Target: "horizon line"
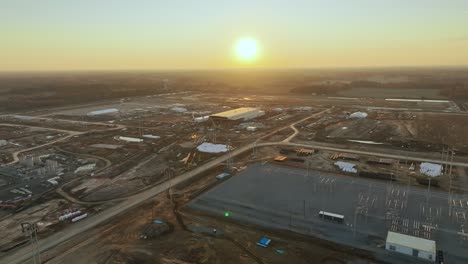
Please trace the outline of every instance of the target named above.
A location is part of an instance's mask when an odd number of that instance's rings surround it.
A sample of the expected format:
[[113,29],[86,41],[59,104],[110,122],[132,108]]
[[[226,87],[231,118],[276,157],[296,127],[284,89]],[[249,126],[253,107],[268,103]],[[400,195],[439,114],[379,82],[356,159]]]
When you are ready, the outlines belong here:
[[312,67],[237,67],[215,68],[169,68],[165,69],[157,68],[128,68],[114,69],[108,68],[84,69],[52,69],[42,70],[38,69],[16,70],[0,70],[0,73],[56,73],[89,72],[185,72],[190,71],[194,72],[201,71],[283,71],[316,70],[368,70],[403,69],[432,69],[448,68],[455,69],[468,69],[468,64],[445,64],[439,65],[433,64],[435,65],[400,65],[378,66],[334,66]]

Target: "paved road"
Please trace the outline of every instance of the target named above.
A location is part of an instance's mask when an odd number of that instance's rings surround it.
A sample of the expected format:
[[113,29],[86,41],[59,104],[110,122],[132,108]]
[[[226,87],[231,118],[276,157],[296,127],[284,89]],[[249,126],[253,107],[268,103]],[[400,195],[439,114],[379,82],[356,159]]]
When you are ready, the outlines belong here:
[[11,164],[15,163],[19,161],[18,155],[24,152],[26,152],[46,146],[54,144],[65,140],[71,137],[85,133],[86,132],[81,132],[68,130],[58,129],[49,128],[34,126],[15,124],[6,124],[2,123],[1,126],[11,126],[22,127],[37,128],[62,132],[70,134],[66,136],[53,141],[37,146],[17,151],[13,153],[12,152],[13,160],[14,161],[9,162],[8,165]]
[[[42,117],[30,116],[25,116],[36,120],[45,120],[53,122],[60,122],[76,124],[83,125],[81,124],[93,125],[109,127],[117,128],[117,129],[121,128],[125,128],[126,126],[118,124],[115,124],[103,122],[95,122],[79,120],[75,120],[59,118]],[[18,126],[23,126],[34,127],[32,126],[22,124],[18,124]],[[11,117],[11,115],[7,115],[3,117]],[[93,131],[103,131],[101,130],[90,130]],[[50,129],[48,127],[42,127],[40,128],[44,128]],[[18,116],[22,116],[24,115],[15,115]],[[50,128],[51,130],[55,130],[52,128]]]
[[388,153],[373,151],[356,150],[337,147],[326,146],[320,145],[311,144],[291,143],[281,143],[281,142],[277,145],[283,145],[297,147],[309,148],[325,150],[339,152],[349,153],[374,156],[387,158],[398,159],[405,159],[423,162],[429,162],[441,164],[458,166],[463,167],[468,167],[468,163],[462,162],[458,162],[442,161],[439,159],[424,158],[426,157],[418,156],[415,152],[412,156],[406,155],[388,154]]
[[[74,136],[103,131],[118,130],[126,127],[123,125],[112,125],[111,124],[112,128],[100,129],[96,129],[82,132],[78,131],[59,129],[44,127],[34,126],[23,124],[9,124],[1,123],[0,126],[13,126],[22,127],[37,128],[68,133],[69,135],[47,143],[29,148],[17,151],[12,154],[14,160],[6,164],[8,165],[13,164],[19,161],[19,154],[33,150],[37,149],[63,141]],[[110,124],[100,123],[94,123],[96,122],[90,123],[87,124],[92,124],[110,126]],[[80,121],[60,120],[62,121],[81,123],[83,123]],[[59,120],[58,118],[54,120]]]

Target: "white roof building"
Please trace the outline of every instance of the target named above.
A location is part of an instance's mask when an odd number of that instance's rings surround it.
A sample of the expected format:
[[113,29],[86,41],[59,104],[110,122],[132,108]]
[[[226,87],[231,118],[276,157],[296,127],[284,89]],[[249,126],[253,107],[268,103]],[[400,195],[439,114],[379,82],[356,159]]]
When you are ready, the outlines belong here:
[[187,112],[187,108],[181,107],[176,107],[178,106],[171,108],[171,111],[179,113],[182,113]]
[[195,117],[194,116],[193,121],[197,123],[205,122],[209,120],[209,116],[203,116],[199,117]]
[[139,138],[127,137],[123,136],[119,136],[115,138],[117,139],[117,140],[129,142],[134,143],[138,143],[143,142],[143,139]]
[[110,114],[119,112],[119,110],[115,108],[110,108],[108,109],[98,110],[87,113],[88,116],[94,116],[99,115]]
[[333,164],[337,166],[344,172],[355,173],[357,173],[357,169],[355,167],[356,165],[352,163],[346,162],[338,161]]
[[355,112],[351,114],[350,113],[349,118],[355,118],[362,119],[367,117],[368,115],[367,113],[363,112]]
[[198,151],[208,153],[221,153],[229,151],[229,147],[227,145],[221,144],[216,144],[205,142],[200,145],[197,148]]
[[211,115],[211,117],[215,119],[234,120],[247,120],[262,116],[266,113],[256,108],[247,107],[243,107],[241,108],[234,109],[227,111]]
[[425,259],[430,261],[435,262],[436,254],[436,241],[421,238],[393,232],[389,231],[387,237],[385,249],[387,250],[396,252],[416,257]]
[[420,173],[432,177],[436,177],[441,175],[442,174],[443,166],[439,164],[430,163],[426,162],[422,162],[420,166]]

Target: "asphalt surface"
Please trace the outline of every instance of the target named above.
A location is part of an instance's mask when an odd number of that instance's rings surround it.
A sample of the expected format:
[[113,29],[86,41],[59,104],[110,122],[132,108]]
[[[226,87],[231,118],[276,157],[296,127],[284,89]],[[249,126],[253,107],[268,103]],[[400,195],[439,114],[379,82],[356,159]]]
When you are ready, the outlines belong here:
[[[467,224],[468,196],[462,195],[452,198],[454,205],[449,216],[448,193],[439,191],[431,191],[424,187],[393,184],[389,181],[379,181],[320,172],[303,170],[268,164],[254,164],[243,172],[228,179],[223,183],[198,197],[189,204],[191,208],[205,211],[222,217],[225,212],[230,212],[230,219],[278,229],[290,230],[308,235],[316,236],[342,244],[378,251],[378,243],[372,244],[372,240],[380,239],[380,243],[384,243],[388,230],[437,241],[437,248],[445,251],[453,259],[462,259],[462,262],[454,261],[449,263],[468,263],[467,244],[461,243],[457,233]],[[338,224],[318,218],[320,210],[344,216],[344,224]]]

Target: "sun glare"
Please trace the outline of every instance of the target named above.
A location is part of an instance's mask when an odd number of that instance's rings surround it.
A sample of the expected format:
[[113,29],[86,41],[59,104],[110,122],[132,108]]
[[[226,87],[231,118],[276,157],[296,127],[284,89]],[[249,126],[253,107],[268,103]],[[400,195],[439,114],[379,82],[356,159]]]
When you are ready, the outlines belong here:
[[252,38],[243,38],[239,40],[238,40],[235,46],[235,53],[238,59],[242,61],[249,62],[253,61],[258,57],[259,49],[258,51],[258,46],[256,40]]

